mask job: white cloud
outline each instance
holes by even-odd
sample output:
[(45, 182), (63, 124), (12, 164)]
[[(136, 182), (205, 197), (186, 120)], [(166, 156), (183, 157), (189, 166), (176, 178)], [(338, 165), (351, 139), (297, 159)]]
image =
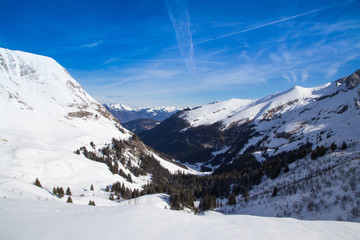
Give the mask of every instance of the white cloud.
[(304, 82), (308, 79), (309, 75), (307, 70), (303, 70), (301, 76), (301, 82)]
[(97, 41), (92, 43), (86, 44), (84, 44), (79, 47), (87, 48), (90, 48), (95, 47), (102, 43), (102, 41)]

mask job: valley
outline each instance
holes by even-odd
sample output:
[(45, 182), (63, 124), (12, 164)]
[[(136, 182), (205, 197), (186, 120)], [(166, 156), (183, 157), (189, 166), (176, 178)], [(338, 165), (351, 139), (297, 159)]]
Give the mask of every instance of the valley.
[[(332, 239), (337, 231), (345, 239), (356, 239), (359, 233), (360, 211), (359, 207), (360, 185), (359, 117), (360, 109), (359, 70), (346, 77), (319, 87), (309, 88), (297, 87), (256, 100), (233, 99), (222, 102), (216, 102), (191, 109), (172, 109), (176, 112), (149, 130), (139, 132), (139, 136), (123, 127), (119, 120), (85, 91), (70, 75), (66, 70), (53, 59), (43, 56), (0, 48), (0, 106), (4, 115), (0, 120), (0, 205), (1, 219), (0, 238), (59, 239), (74, 234), (73, 238), (97, 239), (103, 235), (113, 239), (117, 234), (109, 230), (115, 227), (114, 222), (121, 222), (124, 236), (140, 239), (146, 235), (151, 239), (159, 238), (208, 237), (213, 239), (225, 236), (234, 239), (240, 234), (246, 239), (252, 239), (260, 223), (262, 230), (260, 235), (267, 240), (282, 233), (281, 239), (321, 236)], [(94, 223), (69, 232), (53, 232), (58, 225), (69, 228), (73, 224), (87, 222), (90, 218)], [(39, 228), (26, 227), (32, 222), (40, 222)], [(23, 231), (17, 232), (9, 226), (23, 226)], [(143, 233), (132, 237), (137, 228), (144, 229)], [(99, 219), (105, 219), (110, 225), (102, 226)], [(325, 222), (307, 222), (302, 220), (321, 220)], [(305, 231), (306, 235), (299, 236), (296, 231)], [(104, 233), (97, 232), (100, 225)], [(44, 217), (50, 222), (41, 222)], [(190, 230), (191, 226), (196, 226), (196, 230)], [(214, 231), (203, 231), (214, 227)]]

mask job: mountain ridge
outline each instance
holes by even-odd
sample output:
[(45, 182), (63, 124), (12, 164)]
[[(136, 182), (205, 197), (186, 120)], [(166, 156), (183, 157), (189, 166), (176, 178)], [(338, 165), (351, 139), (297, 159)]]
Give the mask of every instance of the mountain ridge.
[[(336, 132), (335, 137), (331, 137), (321, 140), (328, 145), (333, 141), (339, 142), (359, 139), (355, 133), (360, 131), (359, 125), (353, 118), (358, 115), (359, 103), (359, 95), (356, 91), (359, 84), (359, 70), (346, 77), (318, 87), (306, 88), (296, 86), (284, 92), (270, 95), (259, 100), (244, 100), (236, 99), (204, 105), (191, 110), (187, 110), (179, 112), (153, 129), (141, 133), (140, 137), (154, 148), (173, 155), (179, 161), (192, 163), (209, 162), (215, 159), (218, 164), (222, 161), (212, 153), (226, 149), (230, 150), (232, 144), (236, 142), (241, 143), (241, 149), (235, 150), (242, 154), (252, 145), (257, 144), (269, 149), (290, 149), (307, 142), (306, 138), (316, 146), (319, 144), (315, 141), (321, 131)], [(349, 127), (344, 124), (347, 120), (355, 131), (349, 131)], [(188, 147), (189, 155), (178, 149), (186, 149)], [(285, 134), (288, 138), (297, 136), (298, 140), (286, 139)], [(331, 130), (335, 127), (344, 129), (343, 131)], [(161, 136), (171, 135), (172, 136), (161, 140)], [(268, 138), (262, 140), (261, 135)], [(211, 131), (213, 136), (208, 137)], [(151, 136), (160, 136), (155, 139)]]
[(183, 109), (183, 108), (167, 106), (155, 107), (136, 107), (136, 108), (128, 106), (124, 104), (116, 103), (112, 103), (108, 105), (107, 104), (103, 104), (107, 110), (113, 114), (121, 123), (123, 123), (139, 119), (151, 119), (159, 121), (162, 121), (169, 117), (173, 114)]
[[(190, 170), (144, 145), (134, 134), (122, 127), (118, 120), (100, 104), (83, 90), (81, 86), (74, 80), (64, 68), (51, 58), (29, 53), (0, 48), (0, 105), (2, 112), (2, 117), (0, 121), (0, 150), (1, 154), (0, 163), (0, 197), (17, 198), (31, 198), (46, 199), (56, 201), (66, 201), (52, 194), (52, 188), (58, 186), (71, 187), (74, 203), (86, 204), (90, 200), (96, 200), (97, 204), (112, 205), (109, 196), (114, 193), (105, 192), (105, 187), (120, 181), (128, 191), (143, 190), (142, 186), (152, 182), (151, 168), (144, 170), (143, 165), (151, 163), (170, 172), (182, 171), (191, 172)], [(41, 181), (42, 189), (32, 185), (37, 178)], [(89, 192), (89, 186), (95, 184), (96, 192)], [(117, 147), (115, 152), (115, 143)]]

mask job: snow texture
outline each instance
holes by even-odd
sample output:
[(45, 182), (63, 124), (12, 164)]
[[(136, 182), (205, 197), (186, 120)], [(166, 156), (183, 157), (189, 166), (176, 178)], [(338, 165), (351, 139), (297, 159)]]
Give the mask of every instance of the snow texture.
[(158, 121), (162, 121), (174, 114), (178, 111), (182, 110), (182, 108), (176, 107), (167, 106), (155, 107), (131, 107), (124, 104), (117, 103), (113, 103), (108, 105), (104, 105), (114, 116), (118, 118), (121, 123), (132, 121), (138, 119), (153, 119)]
[(164, 209), (166, 195), (143, 196), (136, 202), (129, 203), (122, 206), (110, 207), (103, 207), (83, 206), (72, 204), (47, 202), (32, 200), (18, 200), (0, 199), (0, 239), (25, 239), (32, 240), (51, 239), (55, 240), (70, 239), (154, 239), (215, 239), (277, 239), (281, 240), (300, 239), (354, 240), (360, 238), (360, 223), (325, 221), (304, 221), (288, 218), (269, 218), (239, 215), (225, 215), (213, 212), (207, 212), (203, 215), (195, 215), (183, 212)]
[[(113, 116), (100, 104), (84, 91), (78, 83), (69, 75), (67, 71), (51, 58), (18, 51), (12, 51), (0, 48), (0, 107), (2, 114), (0, 121), (0, 196), (10, 198), (50, 199), (58, 201), (66, 201), (66, 198), (59, 199), (52, 195), (52, 189), (57, 186), (70, 187), (73, 193), (73, 202), (87, 204), (90, 197), (95, 197), (96, 204), (109, 205), (114, 204), (108, 200), (109, 194), (102, 191), (108, 185), (117, 181), (124, 182), (125, 186), (132, 189), (137, 188), (141, 190), (141, 186), (151, 181), (151, 176), (144, 176), (136, 177), (132, 175), (133, 183), (128, 182), (119, 175), (113, 175), (105, 164), (89, 160), (82, 155), (73, 154), (75, 150), (83, 146), (90, 150), (94, 151), (111, 142), (112, 138), (128, 140), (132, 137), (132, 133), (123, 128)], [(154, 153), (155, 157), (161, 164), (172, 172), (180, 170), (188, 171), (161, 158)], [(137, 165), (141, 160), (134, 156), (129, 151), (125, 151), (125, 157), (131, 160), (132, 165)], [(38, 188), (33, 185), (37, 177), (45, 189)], [(88, 191), (92, 183), (95, 187), (95, 192)], [(130, 171), (120, 166), (128, 175)], [(95, 147), (91, 146), (90, 142), (94, 143)]]

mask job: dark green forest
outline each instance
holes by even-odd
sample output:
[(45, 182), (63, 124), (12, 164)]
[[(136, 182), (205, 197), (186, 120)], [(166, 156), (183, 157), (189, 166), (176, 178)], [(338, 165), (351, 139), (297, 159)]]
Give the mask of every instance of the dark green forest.
[[(128, 199), (135, 198), (142, 195), (158, 193), (167, 193), (170, 197), (170, 203), (171, 209), (178, 210), (186, 208), (194, 209), (195, 213), (207, 210), (211, 210), (220, 206), (216, 199), (226, 199), (226, 204), (232, 205), (236, 204), (236, 196), (241, 194), (245, 200), (249, 198), (249, 193), (252, 187), (260, 183), (264, 175), (274, 180), (281, 172), (287, 172), (289, 169), (288, 164), (305, 157), (309, 154), (314, 161), (319, 157), (324, 155), (328, 151), (329, 147), (320, 146), (312, 150), (312, 145), (308, 142), (297, 149), (287, 152), (283, 152), (271, 157), (265, 155), (266, 161), (259, 163), (250, 152), (244, 154), (233, 158), (231, 162), (226, 162), (218, 167), (211, 175), (206, 175), (200, 176), (196, 175), (186, 174), (180, 171), (175, 174), (171, 174), (167, 169), (163, 168), (157, 160), (151, 155), (143, 151), (139, 151), (144, 145), (135, 134), (132, 139), (127, 141), (112, 139), (112, 143), (102, 148), (97, 150), (93, 142), (90, 143), (92, 150), (88, 150), (84, 146), (74, 152), (77, 154), (82, 154), (89, 159), (103, 163), (107, 165), (113, 174), (118, 174), (127, 180), (132, 183), (131, 174), (126, 174), (119, 166), (119, 162), (135, 176), (151, 174), (153, 181), (143, 186), (143, 191), (127, 189), (123, 183), (117, 182), (110, 184), (105, 187), (106, 191), (111, 192), (109, 199), (113, 200)], [(140, 167), (133, 166), (123, 156), (125, 149), (137, 149), (136, 155), (141, 159)], [(195, 199), (200, 201), (199, 208), (195, 208), (194, 203)], [(336, 144), (332, 144), (331, 149), (333, 150), (337, 148)], [(272, 197), (276, 197), (276, 190), (273, 191)], [(347, 144), (343, 143), (342, 149)], [(167, 155), (161, 155), (166, 159)]]

